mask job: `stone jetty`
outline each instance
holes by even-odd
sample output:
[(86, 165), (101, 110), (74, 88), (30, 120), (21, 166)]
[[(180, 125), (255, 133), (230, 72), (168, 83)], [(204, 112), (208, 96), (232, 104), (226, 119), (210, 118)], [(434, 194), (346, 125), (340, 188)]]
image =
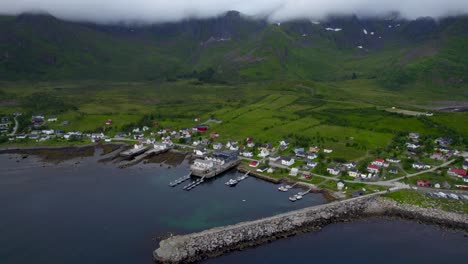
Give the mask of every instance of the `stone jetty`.
[(160, 247), (153, 254), (154, 260), (159, 263), (182, 263), (193, 262), (220, 255), (227, 252), (265, 243), (302, 232), (316, 230), (330, 223), (346, 221), (362, 217), (379, 215), (403, 217), (468, 230), (468, 216), (464, 214), (457, 214), (434, 209), (426, 209), (413, 206), (401, 205), (380, 196), (383, 192), (373, 194), (347, 200), (311, 207), (266, 218), (208, 230), (197, 233), (180, 236), (173, 236), (160, 242)]

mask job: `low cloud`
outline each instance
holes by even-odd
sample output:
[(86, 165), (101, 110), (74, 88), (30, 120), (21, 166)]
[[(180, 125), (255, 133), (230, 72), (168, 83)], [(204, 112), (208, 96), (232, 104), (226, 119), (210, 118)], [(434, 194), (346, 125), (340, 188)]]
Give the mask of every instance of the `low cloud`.
[(300, 18), (320, 19), (328, 15), (345, 14), (357, 14), (363, 16), (371, 16), (387, 14), (394, 11), (398, 12), (404, 17), (412, 19), (423, 16), (441, 17), (448, 15), (468, 14), (468, 0), (462, 0), (369, 0), (0, 0), (0, 14), (14, 15), (26, 12), (45, 12), (60, 18), (69, 20), (86, 21), (101, 23), (108, 23), (126, 21), (136, 21), (152, 23), (156, 23), (177, 21), (189, 18), (202, 18), (216, 16), (230, 10), (236, 10), (248, 15), (267, 17), (271, 21), (282, 21)]

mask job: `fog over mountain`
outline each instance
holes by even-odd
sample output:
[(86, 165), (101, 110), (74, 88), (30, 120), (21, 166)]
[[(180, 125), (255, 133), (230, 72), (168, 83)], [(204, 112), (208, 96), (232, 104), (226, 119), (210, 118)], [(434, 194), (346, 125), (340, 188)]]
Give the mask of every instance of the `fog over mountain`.
[(384, 15), (390, 12), (399, 12), (403, 17), (412, 19), (423, 16), (440, 17), (450, 15), (468, 14), (468, 1), (464, 0), (359, 0), (169, 0), (60, 0), (0, 0), (0, 14), (7, 14), (14, 15), (26, 12), (45, 12), (65, 20), (86, 21), (102, 23), (122, 22), (120, 21), (154, 23), (178, 21), (189, 18), (202, 18), (216, 16), (230, 10), (235, 10), (251, 16), (266, 17), (273, 22), (277, 22), (301, 18), (320, 19), (329, 15), (352, 14), (357, 14), (361, 16), (373, 16)]

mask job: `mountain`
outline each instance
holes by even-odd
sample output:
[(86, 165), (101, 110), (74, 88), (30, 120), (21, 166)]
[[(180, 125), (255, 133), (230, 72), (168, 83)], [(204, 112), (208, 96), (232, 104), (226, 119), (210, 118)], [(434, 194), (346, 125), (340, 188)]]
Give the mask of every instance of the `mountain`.
[(395, 89), (413, 85), (441, 87), (448, 86), (466, 86), (468, 81), (468, 16), (449, 17), (444, 19), (421, 18), (416, 20), (406, 20), (396, 16), (381, 18), (360, 18), (356, 16), (331, 17), (319, 22), (303, 20), (274, 24), (244, 16), (237, 12), (231, 11), (222, 16), (208, 19), (192, 19), (179, 22), (154, 25), (101, 25), (63, 21), (48, 15), (27, 14), (0, 17), (0, 80), (65, 80), (82, 79), (115, 80), (154, 80), (205, 76), (204, 81), (239, 82), (278, 79), (303, 79), (328, 82), (354, 78), (377, 79), (384, 86)]

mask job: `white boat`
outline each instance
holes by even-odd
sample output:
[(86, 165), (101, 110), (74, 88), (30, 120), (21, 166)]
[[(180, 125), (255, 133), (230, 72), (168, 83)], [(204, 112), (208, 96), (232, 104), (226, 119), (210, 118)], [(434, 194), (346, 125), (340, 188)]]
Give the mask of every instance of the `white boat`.
[(278, 187), (278, 190), (283, 192), (287, 192), (289, 190), (285, 187), (283, 186), (279, 186), (281, 187)]
[(296, 200), (299, 200), (303, 198), (303, 196), (298, 194), (299, 195), (295, 195)]
[(235, 185), (239, 182), (233, 179), (230, 179), (227, 183), (226, 181), (226, 185), (230, 186), (231, 187), (235, 186)]
[(295, 196), (290, 196), (289, 199), (290, 201), (295, 202), (297, 200)]

